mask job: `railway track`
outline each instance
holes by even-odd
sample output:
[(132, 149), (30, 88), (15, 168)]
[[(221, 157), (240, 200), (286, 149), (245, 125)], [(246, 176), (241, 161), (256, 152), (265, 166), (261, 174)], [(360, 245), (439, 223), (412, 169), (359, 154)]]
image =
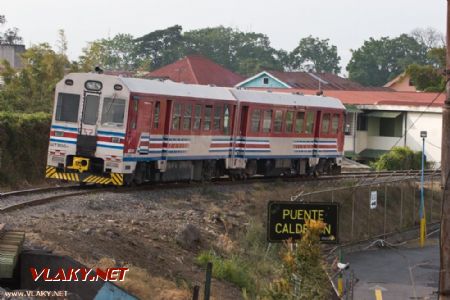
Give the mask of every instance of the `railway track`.
[[(194, 187), (198, 183), (182, 182), (166, 182), (164, 183), (151, 183), (136, 187), (126, 187), (120, 188), (108, 187), (100, 187), (92, 185), (82, 187), (73, 185), (69, 186), (51, 187), (38, 188), (22, 190), (0, 193), (0, 213), (8, 212), (24, 208), (25, 207), (45, 204), (62, 198), (106, 191), (123, 192), (128, 192), (138, 190), (177, 189)], [(400, 177), (411, 178), (420, 176), (420, 170), (413, 170), (409, 171), (404, 171), (362, 172), (343, 173), (338, 175), (325, 175), (317, 177), (254, 177), (243, 180), (234, 181), (230, 178), (221, 178), (201, 184), (210, 186), (219, 185), (249, 184), (256, 183), (269, 183), (278, 180), (288, 182), (327, 181), (333, 181), (347, 179), (369, 179), (373, 180), (378, 178), (393, 177), (397, 179)], [(425, 176), (440, 176), (440, 170), (425, 170)]]

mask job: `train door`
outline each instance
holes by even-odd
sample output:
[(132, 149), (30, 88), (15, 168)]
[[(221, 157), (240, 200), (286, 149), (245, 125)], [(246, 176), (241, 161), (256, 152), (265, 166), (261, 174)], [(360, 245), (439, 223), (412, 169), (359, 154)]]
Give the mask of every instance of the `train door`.
[(238, 139), (242, 141), (238, 147), (238, 148), (242, 148), (239, 150), (243, 151), (240, 153), (245, 153), (246, 142), (245, 144), (245, 142), (247, 134), (247, 127), (248, 115), (249, 107), (247, 106), (243, 106), (241, 111), (239, 129), (239, 135)]
[(79, 135), (77, 141), (77, 155), (91, 156), (95, 156), (97, 137), (96, 139), (97, 131), (97, 124), (99, 108), (100, 96), (99, 94), (85, 93), (84, 98), (82, 104), (82, 112), (79, 130)]
[(149, 153), (150, 140), (152, 128), (153, 116), (153, 102), (146, 99), (140, 99), (138, 106), (139, 115), (138, 113), (136, 129), (139, 137), (138, 150), (139, 153), (144, 155)]

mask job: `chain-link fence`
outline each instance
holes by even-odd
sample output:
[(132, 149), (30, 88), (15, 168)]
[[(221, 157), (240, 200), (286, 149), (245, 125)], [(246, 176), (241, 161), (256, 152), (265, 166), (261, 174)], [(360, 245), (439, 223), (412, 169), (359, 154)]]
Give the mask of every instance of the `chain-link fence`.
[[(355, 183), (354, 182), (343, 187), (303, 194), (297, 200), (308, 202), (328, 202), (339, 203), (339, 242), (344, 243), (360, 241), (411, 228), (419, 224), (420, 195), (421, 189), (420, 176), (402, 176), (400, 177), (383, 177), (362, 179)], [(442, 198), (439, 173), (427, 174), (424, 183), (424, 192), (425, 214), (427, 223), (434, 223), (440, 220)], [(375, 198), (373, 192), (376, 192), (376, 203), (371, 203)]]

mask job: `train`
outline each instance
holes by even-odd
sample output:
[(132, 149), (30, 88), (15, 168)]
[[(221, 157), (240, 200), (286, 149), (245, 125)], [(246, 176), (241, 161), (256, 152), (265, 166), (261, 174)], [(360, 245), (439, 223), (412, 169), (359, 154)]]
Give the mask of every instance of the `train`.
[(167, 80), (132, 78), (93, 73), (69, 73), (56, 85), (47, 159), (46, 178), (75, 182), (82, 184), (91, 183), (116, 186), (166, 181), (203, 181), (226, 176), (237, 179), (259, 176), (284, 176), (334, 174), (340, 173), (343, 153), (345, 107), (338, 99), (322, 96), (272, 92), (180, 83)]

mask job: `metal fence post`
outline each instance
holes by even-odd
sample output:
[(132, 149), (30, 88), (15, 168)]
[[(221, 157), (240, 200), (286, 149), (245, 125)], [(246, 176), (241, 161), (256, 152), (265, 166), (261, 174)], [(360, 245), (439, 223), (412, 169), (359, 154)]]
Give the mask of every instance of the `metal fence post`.
[(403, 219), (403, 185), (404, 187), (403, 183), (401, 183), (400, 194), (400, 229), (402, 229)]
[(384, 201), (384, 218), (383, 233), (385, 236), (386, 232), (387, 215), (387, 185), (385, 182), (385, 186)]
[(211, 279), (212, 273), (212, 268), (213, 266), (211, 262), (210, 261), (207, 265), (206, 272), (206, 276), (204, 294), (204, 300), (209, 300), (210, 298)]
[(413, 186), (413, 225), (412, 223), (413, 227), (416, 223), (416, 210), (415, 212), (416, 206), (416, 201), (415, 197), (416, 187), (416, 183), (414, 179)]
[(354, 229), (355, 209), (355, 205), (356, 189), (355, 189), (352, 194), (352, 209), (351, 226), (351, 239), (353, 242), (354, 238)]
[(432, 223), (433, 219), (433, 210), (434, 194), (434, 172), (433, 174), (432, 172), (430, 181), (431, 185), (431, 194), (430, 211), (430, 215), (429, 222)]
[(193, 296), (192, 300), (198, 300), (199, 298), (199, 291), (200, 287), (197, 285), (195, 285), (193, 291)]

